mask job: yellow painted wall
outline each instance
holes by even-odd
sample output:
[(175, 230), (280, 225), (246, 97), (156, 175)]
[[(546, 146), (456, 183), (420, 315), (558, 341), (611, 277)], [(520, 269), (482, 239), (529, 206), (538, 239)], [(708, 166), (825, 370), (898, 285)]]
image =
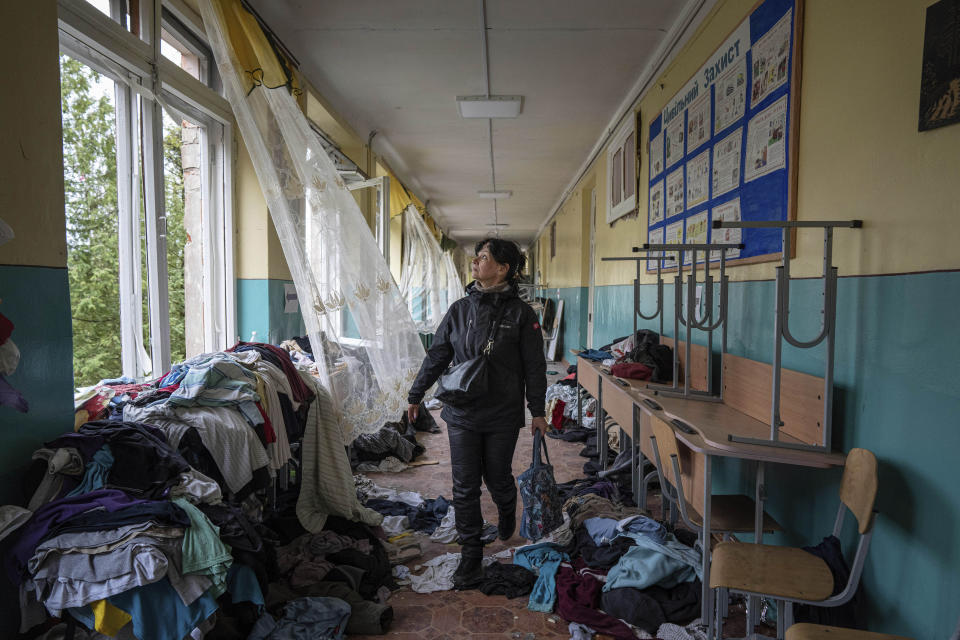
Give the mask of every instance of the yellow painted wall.
[[(919, 134), (917, 120), (926, 0), (809, 0), (805, 2), (798, 146), (798, 220), (863, 218), (863, 230), (835, 232), (835, 263), (842, 275), (890, 273), (959, 268), (956, 248), (960, 242), (960, 134), (960, 124)], [(645, 125), (640, 137), (642, 149), (648, 147), (647, 125), (754, 6), (755, 0), (727, 0), (720, 2), (639, 103)], [(606, 197), (605, 152), (601, 154), (574, 191), (596, 176), (600, 189), (597, 231), (597, 256), (626, 254), (646, 237), (648, 189), (642, 178), (638, 193), (639, 217), (617, 222), (612, 228), (605, 223)], [(797, 253), (791, 268), (794, 276), (819, 276), (822, 263), (822, 234), (816, 231), (800, 232)], [(597, 285), (626, 284), (633, 278), (631, 266), (597, 262)], [(773, 277), (774, 263), (734, 267), (729, 272), (732, 280), (768, 279)], [(649, 168), (645, 152), (641, 161), (641, 173)], [(541, 236), (548, 241), (549, 224)]]
[(551, 260), (550, 253), (550, 224), (545, 229), (540, 256), (541, 285), (552, 288), (562, 288), (580, 286), (581, 280), (582, 252), (589, 239), (583, 239), (580, 201), (578, 197), (572, 197), (563, 205), (555, 218), (556, 226), (556, 254)]
[(236, 135), (235, 171), (235, 264), (236, 276), (241, 279), (259, 279), (268, 277), (268, 252), (263, 239), (271, 232), (276, 234), (269, 219), (269, 211), (259, 186), (249, 154), (241, 137)]
[(235, 155), (235, 253), (236, 277), (242, 279), (275, 279), (288, 280), (292, 279), (283, 252), (282, 246), (272, 220), (249, 155), (242, 139), (237, 135), (237, 151)]
[[(35, 3), (7, 2), (0, 4), (0, 24), (6, 25), (0, 43), (0, 57), (4, 60), (6, 77), (0, 100), (0, 122), (6, 123), (7, 136), (0, 145), (0, 216), (14, 231), (15, 239), (0, 247), (0, 264), (65, 267), (67, 260), (65, 226), (59, 82), (38, 82), (36, 78), (59, 78), (58, 56), (57, 7), (55, 2), (44, 1)], [(19, 92), (16, 87), (31, 87)]]

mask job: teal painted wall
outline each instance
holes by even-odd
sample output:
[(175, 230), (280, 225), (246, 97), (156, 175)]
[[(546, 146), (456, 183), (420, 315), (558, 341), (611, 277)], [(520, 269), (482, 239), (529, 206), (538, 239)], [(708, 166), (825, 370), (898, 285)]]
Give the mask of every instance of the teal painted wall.
[(73, 405), (72, 334), (68, 277), (66, 268), (0, 266), (0, 311), (16, 325), (11, 338), (22, 354), (18, 368), (7, 380), (22, 393), (29, 404), (29, 410), (25, 415), (7, 407), (0, 407), (0, 431), (3, 435), (3, 446), (0, 455), (0, 504), (23, 503), (19, 483), (34, 451), (45, 441), (74, 428)]
[(588, 301), (588, 287), (570, 287), (568, 288), (551, 288), (542, 290), (541, 296), (551, 298), (557, 304), (558, 298), (564, 302), (564, 308), (560, 328), (561, 340), (557, 347), (556, 356), (557, 361), (562, 359), (571, 364), (576, 360), (569, 350), (586, 346)]
[(237, 324), (240, 340), (249, 341), (254, 331), (256, 332), (256, 341), (276, 344), (291, 337), (305, 335), (306, 329), (300, 313), (284, 313), (285, 297), (284, 285), (293, 283), (289, 280), (261, 279), (237, 279)]
[[(954, 319), (960, 315), (960, 272), (840, 278), (838, 293), (834, 420), (834, 447), (846, 451), (853, 447), (869, 448), (879, 459), (878, 519), (863, 578), (869, 629), (919, 638), (947, 638), (955, 630), (960, 603), (960, 498), (954, 475), (960, 449), (960, 387), (956, 370), (960, 359), (960, 344)], [(817, 471), (772, 464), (767, 471), (768, 509), (791, 534), (769, 539), (774, 542), (812, 545), (831, 532), (838, 501), (839, 471)], [(772, 281), (730, 283), (728, 353), (767, 362), (772, 360), (774, 285)], [(598, 287), (595, 304), (595, 345), (631, 332), (630, 313), (630, 285)], [(796, 280), (791, 291), (791, 330), (800, 340), (813, 338), (819, 329), (821, 289), (817, 280)], [(713, 461), (717, 490), (752, 493), (753, 465), (730, 460)], [(784, 367), (822, 376), (823, 345), (809, 351), (784, 347)], [(642, 287), (642, 308), (647, 312), (656, 302), (655, 286)], [(667, 318), (673, 318), (673, 286), (667, 286), (664, 293)], [(850, 519), (845, 543), (848, 550), (855, 539)], [(657, 323), (640, 320), (639, 327), (657, 329)], [(665, 335), (673, 335), (672, 322), (666, 323)], [(703, 343), (702, 335), (694, 333), (695, 342)]]

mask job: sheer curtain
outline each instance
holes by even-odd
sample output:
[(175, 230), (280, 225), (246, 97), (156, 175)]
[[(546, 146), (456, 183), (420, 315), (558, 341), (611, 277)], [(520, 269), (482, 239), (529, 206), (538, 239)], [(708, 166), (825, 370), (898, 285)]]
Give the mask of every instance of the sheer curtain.
[(362, 214), (287, 86), (286, 76), (256, 20), (235, 0), (200, 0), (202, 16), (225, 89), (276, 227), (301, 303), (301, 310), (317, 363), (321, 382), (332, 394), (347, 442), (360, 434), (378, 431), (386, 421), (398, 420), (406, 405), (406, 393), (425, 355), (410, 314)]
[(403, 213), (403, 223), (404, 245), (400, 289), (418, 330), (423, 333), (434, 333), (453, 299), (448, 301), (448, 276), (439, 244), (428, 228), (424, 220), (415, 206), (411, 204), (407, 206)]
[(464, 287), (457, 270), (450, 252), (444, 252), (443, 256), (444, 284), (444, 294), (445, 298), (443, 301), (445, 308), (449, 308), (451, 304), (464, 295)]

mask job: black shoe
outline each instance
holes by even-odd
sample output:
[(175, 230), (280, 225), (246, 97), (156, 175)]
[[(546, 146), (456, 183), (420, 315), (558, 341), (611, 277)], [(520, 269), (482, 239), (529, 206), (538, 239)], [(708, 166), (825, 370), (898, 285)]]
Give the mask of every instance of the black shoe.
[(506, 513), (499, 512), (498, 529), (498, 535), (501, 540), (508, 540), (514, 533), (516, 525), (516, 516), (515, 509)]
[(453, 582), (454, 588), (460, 590), (472, 588), (480, 582), (483, 578), (482, 563), (482, 556), (478, 557), (469, 557), (461, 554), (461, 560), (452, 578)]

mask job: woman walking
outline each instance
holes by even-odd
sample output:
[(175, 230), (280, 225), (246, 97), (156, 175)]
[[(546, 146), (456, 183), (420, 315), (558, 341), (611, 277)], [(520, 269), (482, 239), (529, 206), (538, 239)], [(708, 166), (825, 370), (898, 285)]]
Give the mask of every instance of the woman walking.
[(482, 541), (481, 480), (485, 483), (498, 509), (498, 534), (503, 541), (512, 536), (516, 523), (517, 490), (512, 470), (512, 460), (519, 433), (524, 423), (524, 395), (532, 418), (531, 433), (546, 432), (545, 408), (546, 372), (542, 335), (536, 314), (519, 296), (516, 282), (525, 264), (525, 259), (516, 243), (493, 237), (477, 243), (471, 269), (474, 280), (466, 288), (467, 295), (451, 305), (437, 330), (432, 344), (408, 395), (408, 417), (411, 423), (416, 420), (419, 405), (427, 391), (451, 364), (455, 365), (477, 357), (482, 353), (495, 323), (499, 322), (490, 356), (491, 365), (487, 393), (482, 397), (457, 406), (445, 404), (441, 416), (447, 425), (450, 446), (456, 528), (462, 549), (461, 561), (453, 578), (456, 589), (471, 586), (481, 579)]

